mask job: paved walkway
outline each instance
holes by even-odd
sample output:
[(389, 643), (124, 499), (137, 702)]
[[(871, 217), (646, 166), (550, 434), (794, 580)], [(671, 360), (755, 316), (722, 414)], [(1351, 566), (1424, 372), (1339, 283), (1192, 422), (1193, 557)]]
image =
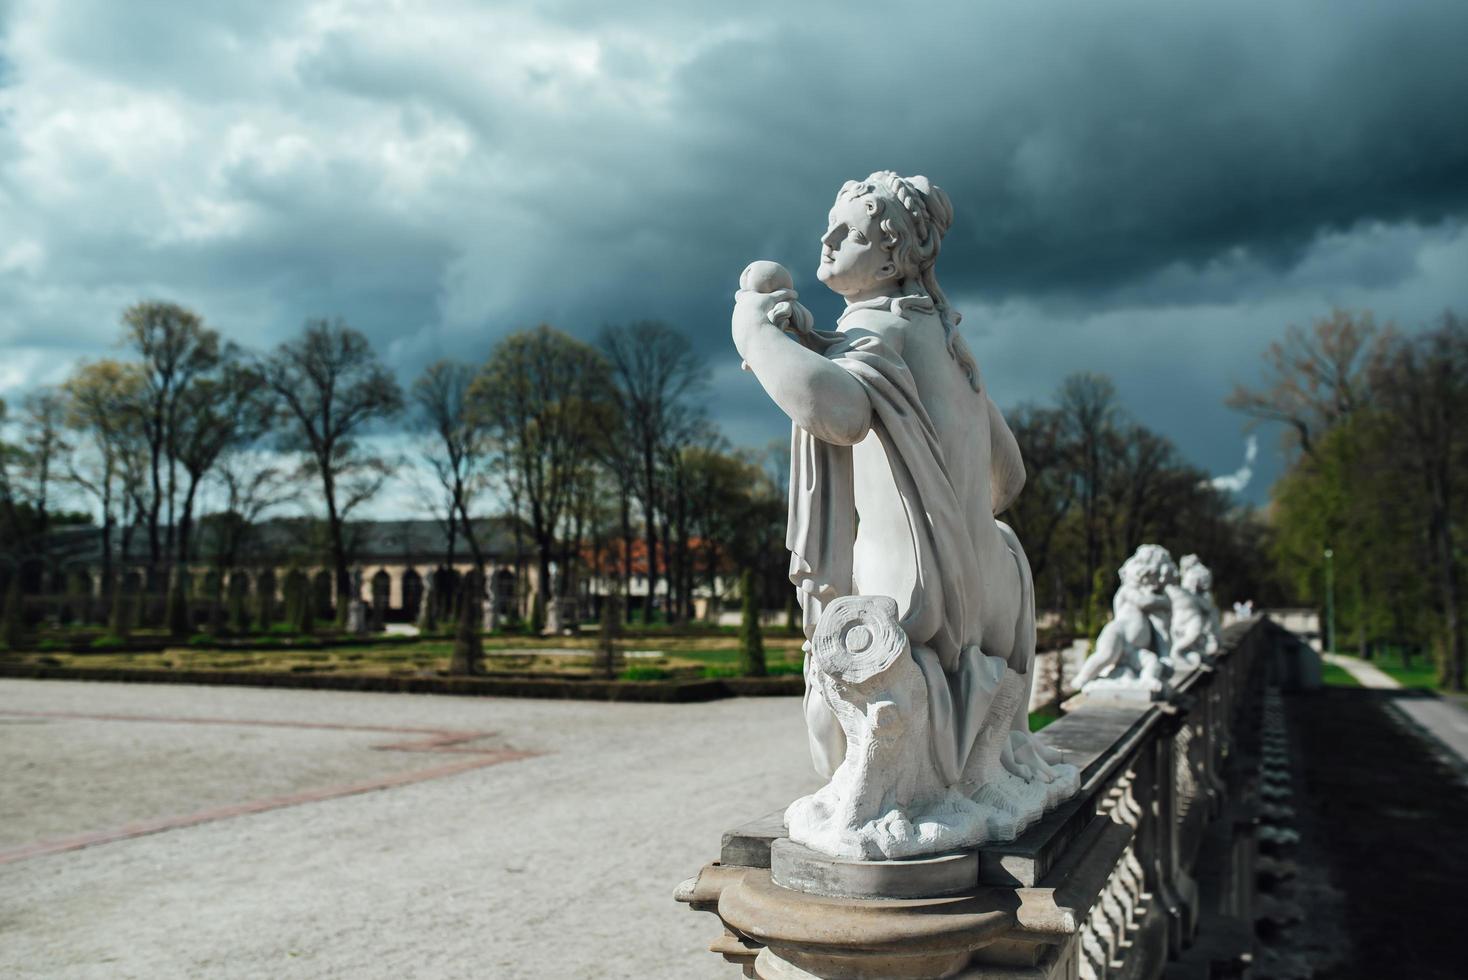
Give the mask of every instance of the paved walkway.
[(1346, 670), (1364, 687), (1381, 690), (1402, 690), (1404, 695), (1393, 699), (1392, 704), (1413, 722), (1429, 733), (1459, 757), (1464, 763), (1468, 765), (1468, 710), (1454, 701), (1432, 694), (1404, 689), (1398, 681), (1365, 660), (1340, 654), (1325, 654), (1323, 659)]
[[(1334, 980), (1463, 980), (1463, 886), (1468, 870), (1468, 783), (1446, 777), (1437, 752), (1425, 751), (1422, 736), (1380, 705), (1389, 699), (1402, 703), (1405, 692), (1334, 686), (1312, 696), (1287, 698), (1292, 743), (1299, 748), (1294, 801), (1302, 839), (1295, 860), (1304, 862), (1294, 895), (1303, 907), (1304, 921), (1292, 934), (1305, 939), (1304, 960), (1296, 962)], [(1277, 976), (1307, 976), (1308, 970), (1289, 972), (1283, 963)]]
[(582, 977), (727, 978), (730, 966), (706, 951), (717, 921), (672, 902), (673, 888), (717, 853), (721, 831), (815, 789), (797, 698), (733, 699), (700, 705), (656, 705), (50, 681), (0, 681), (0, 976), (32, 978), (461, 978)]

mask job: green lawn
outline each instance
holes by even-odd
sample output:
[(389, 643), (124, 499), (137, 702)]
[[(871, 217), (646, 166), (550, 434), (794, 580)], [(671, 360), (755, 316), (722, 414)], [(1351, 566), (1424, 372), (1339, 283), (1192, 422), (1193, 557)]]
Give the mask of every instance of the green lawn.
[[(669, 659), (693, 661), (711, 667), (732, 667), (738, 664), (739, 652), (736, 646), (731, 645), (724, 647), (700, 647), (672, 646), (657, 651)], [(797, 643), (786, 645), (773, 644), (767, 641), (765, 645), (766, 663), (772, 666), (778, 663), (801, 665), (803, 656)], [(623, 650), (657, 649), (643, 645), (634, 639), (620, 644)]]
[(1348, 687), (1359, 687), (1359, 682), (1347, 670), (1334, 664), (1324, 663), (1322, 667), (1322, 681), (1325, 686)]
[[(157, 652), (102, 650), (73, 653), (51, 648), (4, 654), (10, 662), (66, 667), (222, 670), (256, 672), (416, 675), (441, 673), (447, 671), (453, 643), (439, 636), (416, 641), (335, 646), (330, 637), (319, 638), (319, 645), (283, 649), (277, 644), (300, 641), (284, 637), (258, 637), (227, 649), (179, 644)], [(625, 658), (626, 666), (652, 677), (737, 676), (737, 636), (684, 634), (659, 637), (632, 637), (618, 641), (619, 650), (654, 654)], [(486, 672), (517, 675), (528, 673), (552, 676), (600, 676), (594, 662), (597, 642), (593, 636), (532, 638), (509, 635), (496, 635), (485, 638)], [(772, 675), (801, 673), (800, 638), (766, 638), (767, 667)]]
[(1421, 655), (1412, 658), (1410, 667), (1404, 665), (1401, 657), (1394, 653), (1377, 657), (1369, 662), (1392, 677), (1405, 687), (1437, 690), (1440, 686), (1437, 674), (1437, 667), (1429, 656)]
[[(1435, 664), (1429, 655), (1419, 654), (1406, 660), (1396, 649), (1379, 653), (1374, 658), (1362, 662), (1367, 663), (1393, 678), (1404, 687), (1436, 690), (1440, 688)], [(1331, 670), (1327, 664), (1325, 670)]]

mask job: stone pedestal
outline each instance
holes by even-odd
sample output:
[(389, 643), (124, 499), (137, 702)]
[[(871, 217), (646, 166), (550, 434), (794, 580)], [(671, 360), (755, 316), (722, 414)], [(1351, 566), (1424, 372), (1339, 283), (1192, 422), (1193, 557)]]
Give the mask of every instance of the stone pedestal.
[(966, 967), (976, 951), (999, 941), (1016, 925), (1012, 910), (998, 907), (971, 885), (964, 894), (928, 899), (854, 901), (810, 894), (775, 885), (768, 872), (748, 872), (721, 891), (717, 904), (722, 918), (739, 933), (764, 944), (749, 964), (760, 978), (858, 977), (920, 978), (953, 976)]
[(574, 631), (578, 624), (578, 604), (576, 600), (563, 598), (549, 601), (546, 605), (546, 618), (545, 633), (551, 635), (558, 635), (567, 631)]
[(1141, 879), (1114, 874), (1134, 844), (1136, 813), (1119, 809), (1116, 816), (1099, 816), (1080, 803), (1063, 805), (1021, 840), (1009, 844), (901, 861), (854, 861), (823, 856), (781, 837), (776, 814), (726, 835), (720, 860), (680, 886), (676, 899), (719, 916), (726, 932), (709, 947), (754, 977), (775, 980), (815, 978), (1062, 977), (1087, 926), (1086, 911), (1107, 895), (1131, 909), (1140, 909)]
[(359, 599), (354, 599), (349, 602), (346, 623), (346, 632), (355, 635), (365, 635), (368, 630), (368, 612), (366, 604)]

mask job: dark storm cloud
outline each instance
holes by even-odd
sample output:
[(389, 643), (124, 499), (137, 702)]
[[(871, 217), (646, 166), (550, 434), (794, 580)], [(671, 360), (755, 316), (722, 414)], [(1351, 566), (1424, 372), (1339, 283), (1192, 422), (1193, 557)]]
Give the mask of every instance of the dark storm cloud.
[(726, 318), (738, 270), (758, 256), (790, 264), (805, 298), (824, 320), (838, 310), (812, 276), (827, 208), (841, 181), (883, 168), (929, 175), (951, 194), (958, 216), (939, 267), (995, 391), (1006, 403), (1045, 397), (1069, 369), (1108, 371), (1135, 412), (1155, 419), (1203, 466), (1234, 470), (1243, 443), (1218, 399), (1284, 325), (1340, 305), (1369, 304), (1407, 321), (1468, 298), (1443, 267), (1468, 253), (1468, 126), (1467, 4), (1452, 2), (934, 4), (920, 10), (873, 3), (748, 3), (719, 17), (675, 3), (424, 3), (405, 8), (280, 4), (89, 4), (58, 15), (44, 4), (0, 2), (0, 192), (0, 339), (35, 367), (0, 375), (0, 390), (46, 379), (112, 343), (121, 306), (153, 294), (190, 302), (238, 340), (263, 348), (289, 336), (306, 316), (342, 314), (372, 337), (407, 379), (435, 356), (477, 359), (510, 330), (547, 320), (589, 339), (606, 323), (656, 316), (681, 325), (716, 368), (711, 404), (735, 441), (760, 444), (781, 434), (779, 416), (733, 363)]
[(1468, 190), (1468, 60), (1460, 54), (1468, 31), (1468, 6), (1456, 3), (1356, 4), (1223, 4), (1219, 5), (1045, 4), (991, 14), (974, 5), (940, 22), (907, 19), (888, 37), (865, 16), (845, 17), (837, 37), (817, 30), (727, 44), (684, 69), (688, 116), (722, 121), (718, 137), (699, 160), (719, 173), (799, 182), (811, 204), (830, 196), (834, 177), (862, 170), (857, 163), (929, 173), (950, 191), (962, 220), (946, 247), (947, 276), (957, 284), (997, 293), (1102, 292), (1177, 260), (1198, 262), (1239, 246), (1280, 265), (1291, 263), (1322, 228), (1345, 228), (1363, 219), (1431, 221), (1462, 210)]

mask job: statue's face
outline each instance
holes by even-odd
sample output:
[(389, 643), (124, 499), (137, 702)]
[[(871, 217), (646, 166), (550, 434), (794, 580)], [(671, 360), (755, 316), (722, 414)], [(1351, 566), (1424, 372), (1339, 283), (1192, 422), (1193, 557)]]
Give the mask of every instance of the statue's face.
[(1211, 589), (1211, 572), (1203, 566), (1193, 566), (1184, 575), (1182, 584), (1185, 589), (1195, 593), (1202, 593)]
[(897, 271), (890, 252), (881, 246), (882, 234), (879, 217), (868, 213), (865, 200), (844, 197), (837, 200), (831, 211), (828, 230), (821, 238), (821, 259), (817, 275), (819, 279), (835, 292), (849, 298), (857, 298), (879, 291), (887, 283), (897, 278)]

